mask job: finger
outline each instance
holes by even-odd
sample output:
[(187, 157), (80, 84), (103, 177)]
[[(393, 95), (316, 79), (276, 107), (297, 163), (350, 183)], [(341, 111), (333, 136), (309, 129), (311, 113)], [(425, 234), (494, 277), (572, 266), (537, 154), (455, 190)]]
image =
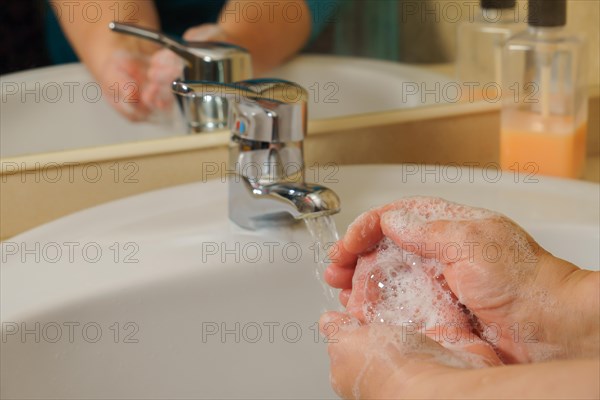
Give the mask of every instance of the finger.
[(526, 259), (529, 262), (536, 261), (538, 256), (547, 252), (537, 244), (534, 239), (519, 226), (508, 218), (490, 211), (484, 210), (483, 218), (473, 217), (474, 211), (469, 219), (453, 219), (452, 215), (447, 215), (447, 219), (429, 220), (423, 220), (410, 214), (390, 211), (383, 215), (381, 223), (384, 234), (389, 237), (397, 244), (407, 251), (417, 254), (424, 258), (434, 259), (446, 265), (445, 274), (450, 270), (455, 270), (457, 266), (469, 264), (481, 267), (490, 264), (490, 261), (503, 254), (512, 256), (511, 262), (516, 264)]
[(499, 239), (498, 233), (506, 232), (505, 227), (497, 226), (497, 222), (503, 220), (510, 221), (501, 215), (488, 210), (463, 205), (436, 198), (411, 198), (405, 200), (401, 206), (383, 212), (381, 218), (382, 232), (407, 251), (417, 254), (425, 258), (432, 258), (445, 263), (454, 263), (470, 254), (466, 251), (469, 245), (481, 245), (482, 240), (489, 239)]
[(427, 198), (405, 198), (368, 211), (360, 215), (349, 227), (343, 241), (345, 248), (351, 253), (356, 254), (360, 254), (370, 249), (378, 243), (383, 237), (383, 233), (380, 226), (380, 216), (391, 210), (408, 210), (412, 208), (419, 202), (425, 202), (426, 199), (429, 199), (429, 203), (433, 201), (441, 201), (441, 199)]
[(431, 234), (435, 235), (436, 242), (440, 243), (447, 241), (462, 242), (474, 240), (482, 240), (482, 234), (487, 234), (486, 237), (494, 237), (499, 233), (506, 232), (508, 229), (498, 229), (494, 226), (490, 227), (481, 222), (488, 221), (505, 222), (505, 225), (512, 224), (508, 231), (522, 230), (519, 226), (501, 214), (485, 209), (450, 202), (439, 198), (415, 197), (403, 199), (394, 203), (394, 207), (389, 207), (381, 212), (381, 221), (383, 233), (399, 240), (398, 244), (402, 241), (410, 241), (420, 244), (431, 239)]
[(226, 36), (219, 26), (216, 24), (205, 24), (190, 28), (184, 33), (183, 38), (188, 41), (226, 41)]
[[(382, 232), (393, 241), (402, 248), (407, 251), (425, 258), (429, 258), (446, 263), (451, 262), (456, 262), (457, 251), (454, 244), (464, 244), (466, 240), (469, 243), (473, 236), (467, 231), (468, 222), (456, 223), (455, 221), (439, 220), (430, 222), (414, 220), (410, 215), (394, 211), (391, 211), (384, 214), (381, 219)], [(412, 220), (409, 224), (406, 220)]]
[(344, 245), (343, 240), (339, 240), (333, 245), (328, 249), (328, 258), (332, 264), (336, 264), (342, 267), (354, 268), (357, 258), (357, 254), (351, 252), (346, 249)]
[(380, 289), (377, 285), (377, 276), (370, 280), (370, 276), (377, 274), (377, 253), (373, 252), (361, 256), (358, 262), (352, 278), (352, 291), (346, 306), (346, 311), (364, 323), (367, 317), (365, 314), (366, 310), (376, 304), (380, 293)]
[(344, 248), (349, 252), (357, 255), (369, 250), (379, 242), (383, 237), (383, 233), (380, 226), (380, 216), (378, 210), (372, 210), (362, 214), (349, 226), (343, 241)]
[(348, 302), (351, 295), (351, 289), (343, 289), (339, 294), (339, 300), (341, 304), (345, 307), (346, 307)]
[(352, 286), (352, 278), (355, 270), (341, 267), (335, 264), (331, 264), (333, 265), (329, 265), (325, 271), (324, 278), (326, 282), (331, 286), (335, 288), (342, 289), (350, 289)]

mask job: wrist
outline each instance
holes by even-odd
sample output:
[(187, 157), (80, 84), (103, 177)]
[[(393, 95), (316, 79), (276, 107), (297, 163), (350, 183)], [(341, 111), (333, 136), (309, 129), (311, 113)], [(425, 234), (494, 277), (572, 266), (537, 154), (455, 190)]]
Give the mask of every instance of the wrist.
[(560, 325), (564, 327), (566, 321), (571, 327), (571, 333), (563, 337), (563, 344), (567, 350), (567, 358), (580, 358), (592, 356), (597, 357), (600, 347), (600, 272), (577, 269), (571, 273), (562, 288), (561, 292), (561, 304), (563, 304), (563, 314), (570, 317)]
[(418, 398), (429, 399), (448, 399), (449, 388), (460, 387), (464, 386), (463, 374), (460, 373), (465, 370), (444, 366), (437, 364), (423, 363), (419, 361), (413, 361), (415, 366), (421, 366), (422, 370), (416, 373), (413, 371), (409, 374), (400, 370), (390, 376), (390, 377), (379, 389), (377, 393), (370, 394), (369, 398), (388, 399), (414, 399)]
[[(600, 273), (581, 269), (570, 263), (548, 254), (548, 258), (543, 265), (538, 278), (547, 282), (547, 294), (544, 301), (536, 302), (538, 310), (533, 310), (541, 315), (540, 334), (539, 343), (550, 345), (547, 349), (553, 348), (551, 358), (559, 358), (566, 359), (584, 357), (591, 354), (597, 354), (599, 350), (600, 322)], [(532, 360), (548, 359), (547, 351), (540, 354), (532, 354)]]

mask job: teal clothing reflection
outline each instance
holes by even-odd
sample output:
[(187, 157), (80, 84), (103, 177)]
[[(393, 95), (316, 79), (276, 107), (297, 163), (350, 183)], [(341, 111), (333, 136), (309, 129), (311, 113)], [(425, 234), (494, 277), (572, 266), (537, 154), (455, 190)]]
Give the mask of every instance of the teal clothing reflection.
[(344, 4), (339, 13), (335, 18), (333, 52), (339, 55), (343, 55), (382, 59), (398, 61), (400, 56), (399, 24), (400, 20), (400, 4), (402, 0), (345, 0)]

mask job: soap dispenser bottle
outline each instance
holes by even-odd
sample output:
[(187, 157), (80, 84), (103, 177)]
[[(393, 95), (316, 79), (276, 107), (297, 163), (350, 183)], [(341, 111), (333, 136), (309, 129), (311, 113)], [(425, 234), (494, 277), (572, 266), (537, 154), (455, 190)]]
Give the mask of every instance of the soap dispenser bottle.
[(484, 87), (489, 88), (500, 88), (501, 59), (502, 47), (509, 37), (526, 29), (525, 24), (520, 21), (521, 17), (515, 7), (516, 0), (480, 0), (480, 12), (470, 21), (462, 23), (457, 28), (457, 47), (456, 70), (458, 80), (474, 88), (475, 93), (481, 93)]
[(578, 178), (583, 172), (585, 157), (588, 103), (585, 63), (584, 41), (581, 36), (568, 33), (565, 29), (567, 5), (566, 0), (529, 0), (528, 30), (511, 38), (503, 48), (503, 98), (501, 114), (500, 153), (501, 168), (533, 175), (538, 174), (572, 178)]

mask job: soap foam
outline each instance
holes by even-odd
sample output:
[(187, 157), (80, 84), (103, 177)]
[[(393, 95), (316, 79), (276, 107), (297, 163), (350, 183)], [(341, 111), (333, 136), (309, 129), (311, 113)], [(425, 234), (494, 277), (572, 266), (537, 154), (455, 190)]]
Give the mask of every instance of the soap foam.
[[(401, 326), (427, 333), (437, 332), (441, 334), (446, 327), (454, 327), (465, 331), (470, 329), (470, 318), (464, 308), (447, 288), (442, 274), (443, 266), (435, 260), (425, 259), (402, 249), (387, 237), (382, 239), (373, 252), (358, 258), (357, 271), (354, 277), (353, 288), (357, 295), (365, 299), (362, 305), (362, 314), (366, 323), (380, 323)], [(451, 335), (453, 341), (461, 341), (467, 339), (458, 335)]]
[(382, 218), (386, 218), (386, 222), (392, 227), (394, 231), (400, 235), (404, 234), (410, 231), (413, 235), (423, 228), (426, 223), (440, 220), (449, 221), (470, 221), (486, 219), (499, 219), (503, 217), (501, 214), (485, 209), (466, 206), (456, 203), (450, 202), (440, 198), (424, 197), (407, 197), (396, 202), (387, 210), (382, 212)]
[[(443, 228), (448, 230), (446, 239), (467, 257), (474, 255), (478, 261), (469, 265), (470, 269), (485, 274), (490, 265), (502, 262), (506, 271), (512, 278), (512, 282), (524, 284), (531, 277), (539, 256), (539, 247), (529, 235), (514, 222), (502, 214), (485, 209), (465, 206), (438, 198), (420, 197), (410, 197), (399, 200), (382, 212), (381, 216), (382, 224), (409, 243), (414, 243), (425, 248), (439, 243), (431, 243), (431, 234), (437, 228), (429, 224), (439, 221), (463, 223)], [(522, 292), (517, 285), (512, 285), (508, 290), (516, 297)], [(461, 299), (461, 292), (457, 286), (454, 293)], [(497, 255), (493, 252), (497, 248)]]
[[(400, 236), (411, 232), (412, 240), (417, 232), (425, 233), (424, 228), (427, 223), (438, 221), (461, 222), (470, 222), (475, 223), (482, 220), (490, 220), (490, 224), (477, 224), (478, 236), (482, 243), (494, 243), (514, 249), (514, 253), (517, 257), (516, 262), (531, 261), (535, 259), (536, 250), (530, 237), (514, 222), (502, 214), (490, 210), (462, 205), (439, 198), (425, 197), (407, 197), (396, 202), (387, 210), (382, 212), (382, 219)], [(505, 236), (499, 235), (499, 233), (509, 233)]]
[[(353, 231), (363, 239), (367, 237), (369, 232), (371, 232), (379, 222), (379, 220), (373, 217), (373, 213), (377, 212), (377, 208), (374, 208), (364, 212), (357, 217), (356, 217), (354, 221), (349, 224), (347, 231)], [(360, 230), (356, 229), (360, 226)]]
[[(463, 306), (448, 288), (442, 273), (444, 266), (434, 260), (423, 258), (400, 248), (391, 239), (384, 237), (372, 252), (359, 257), (353, 281), (353, 292), (354, 300), (364, 299), (361, 305), (362, 321), (367, 324), (394, 325), (395, 329), (374, 329), (370, 331), (369, 342), (365, 368), (376, 357), (380, 361), (394, 362), (390, 357), (390, 346), (404, 358), (416, 358), (426, 361), (430, 361), (457, 368), (480, 368), (496, 362), (481, 354), (465, 351), (467, 347), (475, 344), (489, 345), (476, 334), (477, 319)], [(363, 378), (364, 370), (355, 384), (354, 391), (359, 394), (358, 387)]]

